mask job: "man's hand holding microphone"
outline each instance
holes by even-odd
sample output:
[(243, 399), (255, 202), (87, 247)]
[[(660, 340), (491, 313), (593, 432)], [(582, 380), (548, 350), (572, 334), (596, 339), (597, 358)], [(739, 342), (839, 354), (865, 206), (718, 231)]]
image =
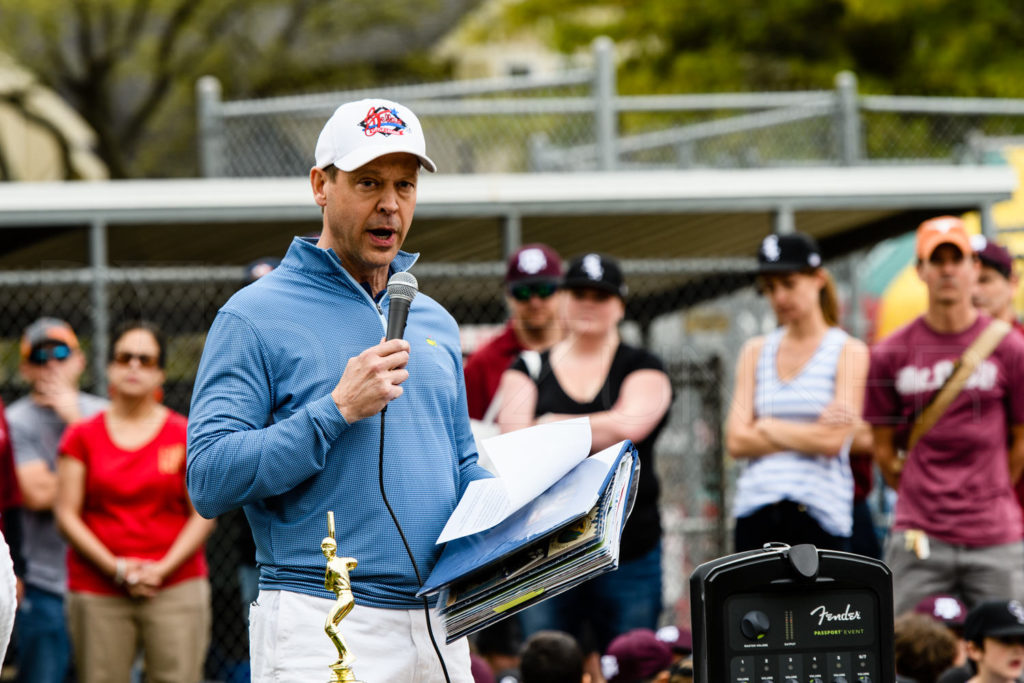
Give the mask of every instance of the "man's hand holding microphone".
[(389, 402), (401, 396), (403, 392), (401, 385), (409, 376), (407, 367), (411, 345), (402, 338), (411, 302), (418, 291), (418, 284), (415, 277), (407, 272), (398, 272), (391, 276), (387, 287), (390, 299), (387, 337), (380, 343), (349, 359), (342, 376), (332, 393), (332, 397), (342, 416), (350, 424), (385, 410)]

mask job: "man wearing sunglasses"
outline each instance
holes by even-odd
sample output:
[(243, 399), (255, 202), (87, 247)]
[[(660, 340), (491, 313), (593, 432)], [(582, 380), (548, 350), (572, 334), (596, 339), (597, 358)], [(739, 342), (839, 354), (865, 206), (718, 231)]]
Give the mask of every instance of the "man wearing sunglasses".
[[(467, 359), (464, 368), (468, 410), (474, 435), (477, 441), (501, 433), (495, 421), (501, 402), (495, 398), (502, 374), (525, 350), (544, 351), (562, 338), (560, 281), (563, 273), (562, 262), (557, 252), (547, 244), (533, 243), (520, 247), (508, 259), (504, 283), (505, 299), (510, 316), (502, 332), (481, 346)], [(496, 672), (517, 664), (521, 641), (517, 619), (507, 619), (489, 627), (477, 635), (477, 644), (483, 652), (484, 644)]]
[(494, 422), (486, 419), (503, 373), (523, 350), (544, 351), (562, 338), (559, 285), (562, 275), (562, 262), (557, 252), (546, 244), (535, 243), (525, 245), (513, 253), (508, 261), (505, 279), (505, 296), (510, 315), (508, 322), (501, 333), (479, 348), (468, 358), (464, 370), (470, 419)]
[(18, 608), (15, 628), (18, 635), (19, 675), (22, 680), (57, 683), (64, 681), (70, 660), (70, 645), (64, 625), (64, 598), (66, 582), (65, 543), (57, 531), (52, 511), (57, 489), (56, 462), (58, 444), (65, 427), (104, 409), (108, 401), (79, 390), (79, 379), (85, 367), (85, 360), (74, 332), (67, 322), (53, 318), (41, 318), (25, 329), (20, 346), (21, 358), (20, 373), (30, 386), (29, 394), (12, 403), (7, 412), (18, 482), (23, 494), (23, 553), (26, 561), (25, 596)]

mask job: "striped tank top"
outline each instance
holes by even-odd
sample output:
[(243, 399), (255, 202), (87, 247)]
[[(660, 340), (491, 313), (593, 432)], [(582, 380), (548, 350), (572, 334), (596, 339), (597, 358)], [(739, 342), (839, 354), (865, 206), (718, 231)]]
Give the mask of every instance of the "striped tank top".
[[(744, 517), (767, 505), (786, 500), (806, 506), (808, 512), (830, 535), (846, 537), (852, 534), (853, 482), (847, 449), (837, 457), (788, 451), (783, 451), (744, 461), (737, 483), (734, 501), (734, 517)], [(813, 355), (796, 376), (784, 382), (777, 375), (777, 353), (785, 328), (780, 328), (767, 335), (756, 366), (754, 400), (754, 418), (769, 417), (796, 422), (815, 422), (824, 408), (834, 400), (836, 370), (841, 351), (848, 337), (847, 333), (837, 327), (832, 327), (827, 332)]]

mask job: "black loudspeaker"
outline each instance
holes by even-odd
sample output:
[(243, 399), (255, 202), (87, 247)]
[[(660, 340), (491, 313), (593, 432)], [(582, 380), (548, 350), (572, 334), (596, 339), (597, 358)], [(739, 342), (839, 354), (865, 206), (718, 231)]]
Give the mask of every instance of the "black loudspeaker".
[(892, 571), (882, 562), (868, 557), (804, 545), (767, 544), (764, 549), (734, 554), (700, 565), (690, 577), (694, 683), (894, 683)]

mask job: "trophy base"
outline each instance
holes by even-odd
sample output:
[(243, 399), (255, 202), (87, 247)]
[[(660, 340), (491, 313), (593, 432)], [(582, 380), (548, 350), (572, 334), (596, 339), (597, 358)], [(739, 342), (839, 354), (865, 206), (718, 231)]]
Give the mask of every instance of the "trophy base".
[(334, 674), (332, 676), (327, 683), (362, 683), (356, 679), (353, 671), (348, 665), (337, 662), (328, 666)]

